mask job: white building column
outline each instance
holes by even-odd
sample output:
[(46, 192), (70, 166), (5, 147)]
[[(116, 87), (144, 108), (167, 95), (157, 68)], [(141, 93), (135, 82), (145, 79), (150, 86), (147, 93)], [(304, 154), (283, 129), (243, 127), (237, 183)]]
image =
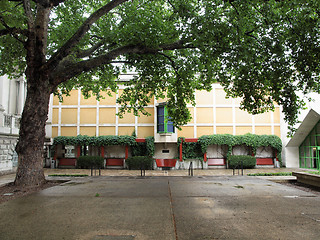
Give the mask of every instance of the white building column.
[(17, 101), (18, 101), (17, 108), (17, 115), (21, 116), (23, 110), (25, 98), (25, 82), (23, 78), (21, 77), (19, 80), (19, 93)]
[(4, 92), (4, 76), (0, 76), (0, 128), (3, 127), (4, 127), (4, 115), (5, 109), (3, 105), (4, 104), (3, 100)]
[(4, 112), (5, 110), (1, 104), (0, 105), (0, 128), (3, 127), (4, 127)]

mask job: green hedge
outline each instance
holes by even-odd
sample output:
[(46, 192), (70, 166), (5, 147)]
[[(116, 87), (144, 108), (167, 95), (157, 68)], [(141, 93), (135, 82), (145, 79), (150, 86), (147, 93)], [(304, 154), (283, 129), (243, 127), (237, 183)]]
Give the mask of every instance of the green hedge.
[(278, 153), (281, 153), (282, 149), (282, 144), (281, 140), (278, 136), (274, 135), (259, 135), (253, 134), (247, 133), (249, 134), (241, 135), (236, 135), (236, 136), (228, 134), (220, 134), (208, 135), (204, 135), (199, 138), (199, 142), (201, 146), (203, 154), (204, 153), (205, 153), (209, 145), (225, 145), (229, 146), (230, 152), (233, 146), (245, 144), (247, 146), (252, 148), (254, 154), (256, 153), (256, 149), (259, 147), (264, 147), (268, 146), (272, 147), (278, 151)]
[(77, 167), (80, 168), (103, 168), (104, 166), (104, 158), (100, 156), (80, 156), (77, 160)]
[(244, 135), (236, 135), (236, 136), (228, 134), (224, 134), (204, 135), (200, 137), (198, 141), (201, 146), (202, 152), (205, 153), (209, 145), (224, 145), (228, 146), (228, 156), (232, 154), (232, 150), (233, 146), (240, 145), (245, 145), (251, 148), (253, 154), (257, 154), (256, 153), (257, 148), (262, 147), (271, 147), (277, 150), (277, 156), (279, 160), (280, 164), (282, 164), (281, 156), (282, 146), (282, 141), (278, 136), (274, 135), (258, 135), (249, 133)]
[(59, 136), (54, 138), (53, 145), (59, 145), (57, 144), (66, 145), (72, 145), (77, 146), (75, 145), (81, 146), (85, 145), (98, 146), (119, 145), (126, 145), (133, 146), (136, 144), (135, 137), (126, 135), (120, 136), (109, 135), (96, 137), (95, 136), (79, 135), (75, 137), (61, 136)]
[(154, 137), (147, 137), (145, 142), (137, 142), (135, 145), (131, 146), (132, 154), (132, 156), (147, 156), (152, 157), (154, 154), (155, 149), (154, 144)]
[(155, 151), (154, 142), (154, 137), (147, 137), (145, 142), (141, 143), (137, 143), (134, 136), (127, 136), (129, 135), (119, 136), (110, 135), (95, 137), (96, 136), (79, 135), (74, 137), (70, 136), (61, 136), (55, 137), (53, 142), (53, 146), (51, 150), (51, 155), (54, 156), (54, 145), (66, 145), (83, 146), (85, 145), (90, 146), (105, 146), (120, 145), (124, 146), (127, 145), (131, 147), (134, 156), (153, 156)]
[(250, 148), (253, 154), (257, 154), (256, 153), (257, 148), (261, 147), (265, 147), (269, 146), (277, 150), (277, 156), (281, 164), (281, 158), (282, 144), (281, 140), (278, 136), (274, 135), (259, 135), (253, 134), (247, 133), (249, 134), (242, 135), (220, 134), (206, 135), (200, 136), (197, 143), (191, 142), (185, 142), (183, 137), (179, 137), (177, 142), (179, 155), (180, 153), (179, 148), (181, 141), (183, 145), (183, 159), (203, 159), (203, 155), (207, 150), (208, 146), (213, 145), (225, 145), (227, 148), (227, 156), (231, 156), (233, 147), (239, 145), (244, 145)]
[(180, 145), (182, 141), (182, 152), (183, 160), (192, 159), (194, 159), (203, 160), (204, 156), (203, 152), (202, 154), (201, 146), (199, 142), (185, 142), (185, 138), (183, 137), (179, 137), (178, 140), (178, 155), (180, 158)]
[(126, 162), (127, 165), (130, 170), (139, 170), (142, 166), (145, 169), (149, 169), (151, 170), (153, 166), (153, 159), (149, 157), (145, 156), (135, 156), (127, 159)]
[(244, 169), (253, 168), (256, 166), (256, 159), (254, 156), (242, 155), (229, 155), (227, 161), (228, 159), (228, 164), (229, 168), (241, 168), (241, 162), (243, 163), (243, 167)]

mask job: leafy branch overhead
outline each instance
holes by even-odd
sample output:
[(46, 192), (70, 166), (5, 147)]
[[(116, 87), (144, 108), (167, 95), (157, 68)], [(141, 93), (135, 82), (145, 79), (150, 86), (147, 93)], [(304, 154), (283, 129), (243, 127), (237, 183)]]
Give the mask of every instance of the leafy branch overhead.
[(161, 98), (165, 92), (168, 99), (169, 112), (175, 125), (185, 124), (190, 118), (186, 105), (195, 101), (194, 89), (209, 90), (213, 82), (220, 82), (230, 97), (242, 97), (241, 107), (254, 114), (274, 109), (275, 102), (281, 105), (285, 114), (285, 119), (292, 125), (296, 123), (298, 111), (304, 106), (303, 99), (298, 97), (297, 90), (307, 95), (310, 91), (319, 92), (319, 61), (320, 57), (319, 32), (319, 1), (313, 0), (308, 1), (296, 0), (292, 1), (260, 0), (241, 1), (165, 0), (150, 1), (142, 0), (95, 0), (68, 1), (60, 0), (6, 0), (0, 2), (0, 73), (15, 77), (24, 73), (31, 84), (36, 73), (45, 76), (49, 90), (57, 94), (66, 94), (74, 87), (82, 87), (82, 91), (87, 97), (91, 92), (99, 98), (103, 97), (103, 91), (116, 90), (117, 86), (116, 82), (120, 72), (133, 71), (138, 74), (136, 78), (127, 83), (128, 87), (118, 100), (123, 106), (119, 113), (132, 108), (137, 115), (146, 106), (152, 97)]
[(122, 110), (132, 110), (136, 114), (146, 106), (152, 97), (160, 98), (166, 95), (168, 102), (169, 115), (176, 126), (186, 124), (191, 117), (186, 104), (195, 103), (194, 90), (211, 90), (212, 83), (220, 82), (229, 96), (242, 98), (241, 107), (252, 113), (258, 113), (274, 109), (274, 102), (281, 105), (287, 122), (293, 126), (297, 121), (297, 114), (304, 105), (303, 98), (299, 97), (298, 93), (320, 92), (319, 78), (320, 44), (319, 30), (320, 4), (319, 0), (266, 0), (217, 0), (213, 1), (203, 0), (81, 0), (77, 1), (55, 0), (1, 0), (0, 5), (0, 75), (6, 74), (13, 78), (25, 74), (27, 81), (27, 95), (20, 125), (19, 139), (16, 149), (19, 156), (19, 163), (15, 183), (23, 185), (39, 185), (45, 182), (42, 166), (42, 155), (50, 94), (68, 94), (73, 87), (80, 88), (84, 95), (94, 94), (98, 99), (117, 89), (119, 73), (132, 71), (137, 73), (137, 77), (127, 83), (127, 88), (118, 100), (123, 106)]

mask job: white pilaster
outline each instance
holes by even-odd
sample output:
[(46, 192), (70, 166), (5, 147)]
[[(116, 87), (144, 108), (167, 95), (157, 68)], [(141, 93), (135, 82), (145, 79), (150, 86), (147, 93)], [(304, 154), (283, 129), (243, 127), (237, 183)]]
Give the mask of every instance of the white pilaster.
[(22, 76), (19, 80), (19, 92), (18, 101), (17, 108), (18, 106), (17, 113), (19, 115), (21, 115), (23, 110), (25, 97), (25, 82)]

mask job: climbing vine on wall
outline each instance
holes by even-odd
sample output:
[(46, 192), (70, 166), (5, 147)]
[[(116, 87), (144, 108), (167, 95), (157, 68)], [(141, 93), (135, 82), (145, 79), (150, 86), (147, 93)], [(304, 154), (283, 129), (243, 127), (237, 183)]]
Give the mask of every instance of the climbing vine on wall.
[(145, 140), (145, 142), (138, 142), (133, 146), (131, 146), (132, 154), (134, 156), (147, 156), (152, 157), (154, 154), (155, 150), (154, 141), (154, 137), (147, 137)]
[(75, 137), (59, 136), (54, 138), (53, 145), (59, 145), (57, 144), (66, 145), (76, 145), (80, 146), (87, 145), (98, 146), (119, 145), (126, 145), (133, 146), (136, 144), (135, 137), (131, 136), (123, 135), (125, 136), (115, 136), (111, 135), (95, 137), (96, 136), (79, 135)]
[(279, 152), (283, 151), (282, 150), (282, 144), (281, 140), (278, 136), (274, 135), (258, 135), (247, 133), (249, 134), (241, 135), (236, 135), (236, 136), (228, 134), (224, 134), (206, 135), (200, 137), (198, 141), (200, 143), (201, 147), (203, 153), (205, 153), (209, 145), (227, 145), (230, 147), (243, 144), (247, 146), (252, 148), (253, 153), (255, 154), (258, 147), (265, 147), (269, 146), (274, 148), (275, 149)]
[(146, 140), (146, 144), (147, 156), (153, 156), (155, 152), (154, 137), (147, 137)]
[(199, 142), (185, 142), (185, 138), (181, 137), (179, 137), (178, 140), (178, 148), (179, 158), (180, 156), (180, 152), (179, 150), (181, 142), (182, 142), (182, 156), (183, 160), (190, 159), (196, 159), (203, 160), (203, 154), (201, 148), (201, 144), (200, 146)]
[(226, 145), (228, 148), (228, 155), (232, 155), (232, 150), (233, 146), (240, 145), (244, 145), (250, 147), (253, 154), (257, 154), (256, 153), (257, 148), (262, 147), (270, 147), (274, 148), (277, 152), (277, 157), (281, 163), (281, 158), (282, 144), (281, 140), (278, 136), (274, 135), (258, 135), (247, 133), (249, 134), (241, 135), (222, 134), (206, 135), (202, 136), (199, 138), (197, 143), (189, 142), (184, 142), (185, 138), (178, 138), (178, 148), (183, 141), (183, 158), (186, 159), (191, 158), (195, 159), (199, 159), (203, 158), (203, 154), (206, 153), (207, 149), (209, 145)]
[(99, 136), (99, 137), (83, 135), (79, 135), (75, 137), (61, 136), (55, 137), (53, 142), (53, 146), (61, 144), (61, 145), (65, 145), (84, 146), (84, 145), (91, 146), (100, 146), (119, 145), (123, 145), (121, 146), (127, 145), (131, 147), (133, 156), (153, 156), (155, 151), (154, 142), (154, 137), (147, 137), (145, 142), (139, 143), (135, 142), (135, 136), (126, 136), (128, 135), (120, 136), (109, 135), (103, 136)]

